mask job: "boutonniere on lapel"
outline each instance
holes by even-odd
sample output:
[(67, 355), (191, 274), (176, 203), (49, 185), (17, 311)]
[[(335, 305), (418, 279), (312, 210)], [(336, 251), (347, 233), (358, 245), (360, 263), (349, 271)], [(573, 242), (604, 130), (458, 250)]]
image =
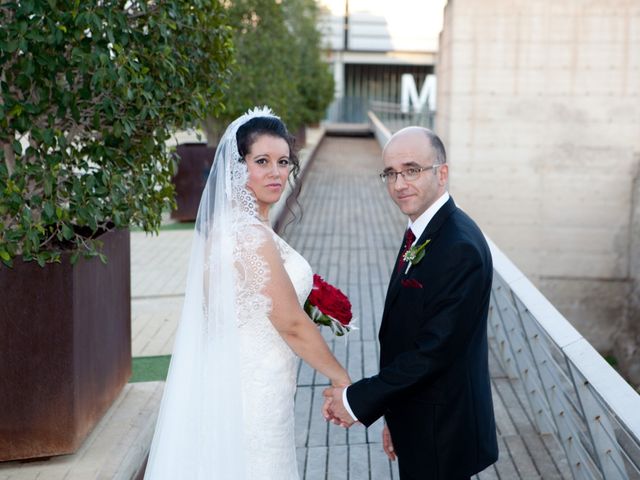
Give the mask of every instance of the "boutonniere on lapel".
[(425, 242), (419, 245), (414, 245), (404, 254), (403, 259), (407, 264), (405, 274), (407, 274), (409, 270), (412, 265), (417, 265), (421, 261), (425, 254), (425, 248), (431, 241), (431, 239), (427, 239)]

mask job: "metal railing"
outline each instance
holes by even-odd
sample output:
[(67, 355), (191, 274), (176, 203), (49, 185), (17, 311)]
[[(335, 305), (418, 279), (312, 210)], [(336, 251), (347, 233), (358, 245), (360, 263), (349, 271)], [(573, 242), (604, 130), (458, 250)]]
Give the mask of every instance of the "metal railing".
[[(564, 450), (574, 479), (640, 480), (640, 396), (606, 361), (554, 307), (491, 240), (487, 238), (493, 255), (494, 275), (488, 328), (492, 346), (504, 370), (511, 378), (518, 379), (524, 386), (521, 400), (539, 433), (553, 435)], [(383, 146), (391, 135), (389, 128), (370, 111), (368, 115), (373, 133)]]
[(423, 112), (416, 112), (412, 110), (408, 113), (402, 113), (400, 103), (371, 99), (363, 97), (346, 96), (344, 97), (335, 99), (327, 110), (326, 120), (331, 123), (368, 123), (368, 112), (373, 113), (392, 133), (404, 127), (411, 125), (418, 125), (434, 129), (435, 111), (429, 111), (425, 105)]
[(370, 110), (379, 118), (391, 132), (395, 132), (407, 126), (416, 125), (426, 127), (433, 130), (435, 126), (435, 111), (428, 110), (426, 104), (421, 112), (416, 112), (412, 109), (407, 113), (402, 113), (400, 104), (396, 103), (372, 100), (368, 102)]
[(330, 106), (327, 108), (326, 120), (330, 123), (367, 123), (368, 99), (364, 97), (356, 96), (346, 96), (334, 99)]
[(521, 379), (526, 397), (521, 399), (539, 432), (553, 434), (563, 448), (575, 479), (640, 479), (640, 396), (633, 389), (552, 305), (494, 244), (489, 239), (494, 265), (494, 275), (489, 322), (489, 334), (494, 337), (500, 363), (510, 377)]

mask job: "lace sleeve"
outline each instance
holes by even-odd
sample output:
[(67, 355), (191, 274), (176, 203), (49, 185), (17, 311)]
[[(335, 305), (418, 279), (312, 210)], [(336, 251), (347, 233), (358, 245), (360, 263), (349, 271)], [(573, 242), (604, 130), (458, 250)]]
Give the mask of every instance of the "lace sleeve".
[(234, 254), (234, 260), (237, 276), (237, 303), (238, 323), (242, 325), (259, 315), (268, 315), (271, 308), (271, 302), (269, 298), (264, 292), (264, 285), (270, 281), (270, 272), (267, 261), (262, 254), (263, 247), (270, 239), (269, 233), (264, 227), (257, 225), (252, 225), (240, 229), (236, 237), (236, 248)]
[(275, 241), (273, 233), (265, 227), (254, 225), (241, 230), (238, 235), (235, 262), (237, 274), (238, 320), (241, 325), (258, 315), (267, 315), (272, 322), (285, 317), (290, 317), (297, 311), (301, 309), (294, 287), (284, 267), (281, 246)]

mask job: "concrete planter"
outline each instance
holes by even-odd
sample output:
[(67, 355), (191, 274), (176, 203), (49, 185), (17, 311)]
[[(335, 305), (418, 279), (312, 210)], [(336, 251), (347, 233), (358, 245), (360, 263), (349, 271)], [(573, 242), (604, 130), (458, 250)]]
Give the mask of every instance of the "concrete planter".
[(0, 461), (52, 456), (75, 452), (119, 394), (131, 375), (130, 243), (128, 231), (108, 232), (101, 237), (109, 263), (103, 265), (99, 259), (79, 260), (75, 266), (70, 265), (69, 255), (65, 255), (61, 264), (54, 264), (41, 268), (34, 262), (24, 263), (18, 259), (13, 269), (0, 267), (0, 290), (4, 298), (0, 305), (0, 451)]
[(203, 191), (215, 156), (215, 148), (208, 147), (206, 143), (187, 143), (177, 146), (177, 152), (180, 158), (177, 172), (173, 179), (176, 191), (176, 197), (177, 209), (171, 213), (171, 218), (180, 221), (194, 221), (196, 218), (200, 200)]

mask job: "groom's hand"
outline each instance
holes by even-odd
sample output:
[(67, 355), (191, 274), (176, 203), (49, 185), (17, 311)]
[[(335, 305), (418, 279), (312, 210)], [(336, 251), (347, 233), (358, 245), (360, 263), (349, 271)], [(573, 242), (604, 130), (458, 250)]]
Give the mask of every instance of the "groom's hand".
[(325, 400), (322, 410), (325, 418), (333, 423), (347, 428), (353, 425), (355, 421), (348, 412), (344, 406), (342, 399), (343, 393), (345, 387), (328, 387), (323, 393)]
[(390, 432), (385, 422), (382, 434), (383, 446), (384, 451), (392, 462), (396, 460), (396, 456)]

